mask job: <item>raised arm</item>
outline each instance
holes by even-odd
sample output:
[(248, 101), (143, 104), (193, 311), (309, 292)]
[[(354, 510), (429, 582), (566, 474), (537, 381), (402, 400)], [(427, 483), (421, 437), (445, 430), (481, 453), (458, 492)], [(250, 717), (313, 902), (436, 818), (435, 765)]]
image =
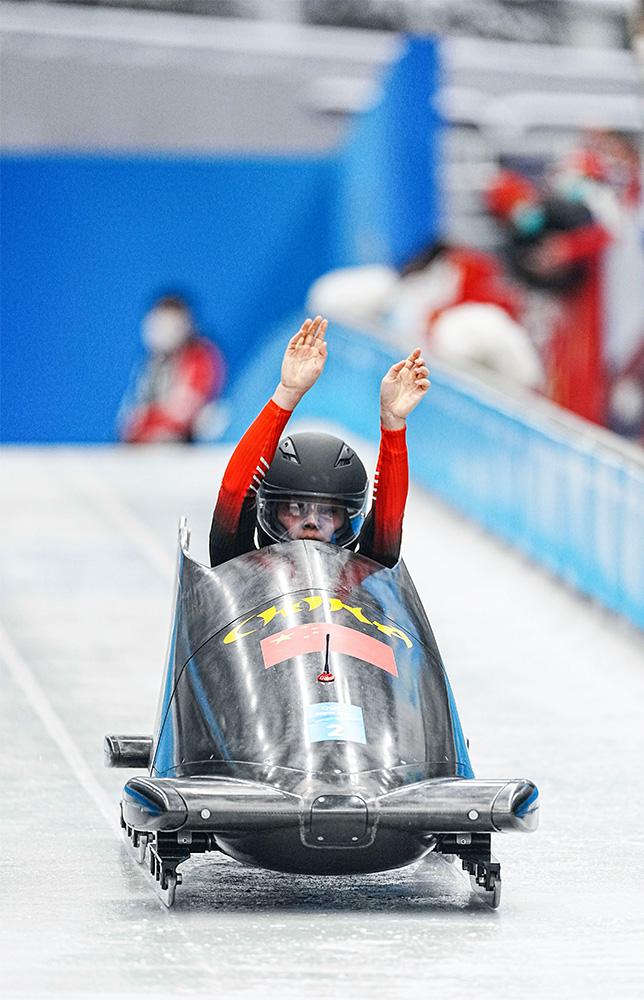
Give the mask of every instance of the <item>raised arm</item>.
[(313, 320), (307, 319), (299, 330), (290, 340), (283, 356), (280, 381), (271, 399), (281, 408), (292, 411), (303, 396), (316, 382), (323, 370), (327, 356), (327, 345), (325, 338), (328, 322), (319, 315)]
[(408, 357), (393, 365), (382, 380), (380, 394), (381, 439), (377, 466), (374, 481), (373, 504), (360, 545), (360, 551), (386, 566), (393, 566), (399, 558), (402, 538), (402, 526), (408, 489), (408, 462), (406, 440), (406, 419), (429, 390), (429, 371), (418, 347)]
[(262, 479), (273, 458), (283, 430), (294, 408), (303, 396), (316, 382), (323, 369), (327, 354), (325, 338), (327, 321), (319, 316), (313, 320), (307, 319), (299, 330), (290, 340), (283, 356), (280, 381), (269, 401), (245, 433), (233, 453), (225, 471), (214, 512), (210, 534), (210, 556), (212, 565), (217, 565), (253, 548), (253, 538), (255, 523), (255, 496)]

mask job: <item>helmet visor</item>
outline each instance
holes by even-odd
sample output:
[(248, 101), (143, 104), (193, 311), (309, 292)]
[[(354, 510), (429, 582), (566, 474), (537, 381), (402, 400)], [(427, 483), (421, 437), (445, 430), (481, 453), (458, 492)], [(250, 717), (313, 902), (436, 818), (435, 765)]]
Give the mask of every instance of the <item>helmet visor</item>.
[(260, 496), (258, 500), (258, 523), (274, 541), (285, 541), (301, 539), (310, 539), (329, 542), (339, 545), (347, 545), (357, 538), (364, 520), (364, 503), (361, 508), (339, 500), (331, 500), (326, 497), (307, 496), (299, 498), (271, 497), (267, 498)]

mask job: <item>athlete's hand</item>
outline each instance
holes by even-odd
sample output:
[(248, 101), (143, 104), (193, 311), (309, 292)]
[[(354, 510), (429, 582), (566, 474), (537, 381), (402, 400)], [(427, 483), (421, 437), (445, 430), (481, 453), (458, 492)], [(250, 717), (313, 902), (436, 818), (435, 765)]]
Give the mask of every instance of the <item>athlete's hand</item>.
[(320, 315), (313, 320), (307, 319), (289, 342), (282, 361), (281, 381), (272, 399), (285, 409), (292, 409), (302, 397), (315, 383), (323, 370), (327, 355), (327, 345), (324, 339), (328, 323)]
[(430, 386), (429, 371), (421, 354), (421, 349), (417, 348), (406, 358), (391, 367), (381, 382), (380, 397), (380, 414), (383, 427), (394, 430), (402, 429), (409, 414), (418, 404), (427, 392)]

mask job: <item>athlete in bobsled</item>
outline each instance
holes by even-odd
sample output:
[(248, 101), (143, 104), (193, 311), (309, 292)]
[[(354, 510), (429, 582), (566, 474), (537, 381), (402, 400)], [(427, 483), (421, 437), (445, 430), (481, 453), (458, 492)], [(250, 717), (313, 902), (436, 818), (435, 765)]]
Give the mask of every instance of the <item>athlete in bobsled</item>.
[(269, 401), (239, 443), (226, 470), (213, 517), (210, 538), (211, 565), (215, 566), (256, 547), (255, 536), (260, 546), (296, 539), (324, 541), (355, 550), (388, 567), (399, 559), (404, 511), (408, 486), (406, 418), (426, 394), (430, 384), (429, 373), (419, 348), (390, 368), (382, 380), (380, 392), (381, 439), (371, 512), (365, 520), (368, 495), (368, 478), (361, 460), (344, 441), (324, 433), (299, 433), (278, 441), (296, 405), (321, 376), (327, 356), (326, 320), (320, 316), (307, 320), (289, 342), (283, 358), (280, 383)]
[(170, 906), (182, 877), (176, 868), (196, 852), (219, 851), (242, 863), (285, 872), (332, 875), (390, 870), (407, 865), (431, 853), (460, 861), (478, 894), (494, 907), (500, 900), (500, 866), (491, 853), (491, 833), (535, 829), (539, 794), (529, 779), (475, 779), (449, 683), (429, 621), (399, 552), (407, 483), (405, 419), (429, 388), (428, 371), (418, 350), (391, 367), (381, 387), (381, 440), (374, 502), (366, 519), (367, 481), (363, 465), (346, 443), (328, 435), (295, 434), (277, 444), (293, 408), (321, 374), (326, 356), (324, 319), (305, 322), (287, 346), (277, 391), (237, 446), (225, 473), (210, 532), (212, 568), (191, 558), (187, 522), (180, 524), (175, 609), (154, 736), (106, 736), (106, 762), (111, 766), (148, 768), (148, 776), (132, 776), (123, 789), (120, 818), (128, 845), (139, 862), (148, 858), (160, 897)]

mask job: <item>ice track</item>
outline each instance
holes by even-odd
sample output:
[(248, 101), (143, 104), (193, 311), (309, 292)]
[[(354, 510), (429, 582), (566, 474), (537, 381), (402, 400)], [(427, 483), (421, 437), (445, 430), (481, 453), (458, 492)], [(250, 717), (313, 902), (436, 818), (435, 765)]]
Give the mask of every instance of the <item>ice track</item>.
[(502, 909), (492, 912), (470, 897), (465, 883), (431, 858), (414, 868), (383, 875), (333, 879), (288, 876), (246, 869), (211, 855), (189, 861), (174, 911), (163, 909), (141, 871), (126, 855), (117, 830), (119, 791), (129, 772), (102, 769), (103, 733), (152, 731), (169, 622), (177, 520), (185, 512), (193, 528), (192, 553), (204, 562), (210, 515), (227, 449), (13, 449), (3, 452), (0, 642), (0, 681), (2, 700), (2, 996), (157, 997), (174, 996), (352, 998), (489, 997), (634, 998), (644, 995), (644, 798), (640, 787), (644, 735), (644, 642), (633, 629), (570, 592), (417, 489), (410, 497), (403, 549), (447, 664), (477, 775), (529, 776), (541, 786), (542, 827), (534, 836), (494, 837), (494, 852), (503, 863)]

